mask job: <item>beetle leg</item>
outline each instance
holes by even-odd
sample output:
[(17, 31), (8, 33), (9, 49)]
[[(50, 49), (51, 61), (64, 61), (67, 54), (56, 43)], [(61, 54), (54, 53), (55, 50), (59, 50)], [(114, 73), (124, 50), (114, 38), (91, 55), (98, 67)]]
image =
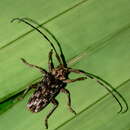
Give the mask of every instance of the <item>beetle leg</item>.
[(21, 58), (22, 62), (30, 67), (32, 67), (38, 69), (41, 73), (46, 74), (48, 72), (46, 70), (41, 67), (28, 63), (25, 59)]
[(66, 94), (68, 98), (68, 100), (67, 104), (69, 108), (70, 112), (74, 113), (76, 116), (76, 113), (71, 106), (71, 100), (70, 93), (67, 89), (63, 88), (62, 87), (61, 92), (62, 92)]
[(58, 102), (56, 99), (52, 99), (51, 103), (54, 105), (54, 106), (50, 112), (48, 114), (45, 119), (45, 126), (47, 130), (48, 128), (48, 120), (49, 118), (58, 106), (59, 103)]
[(36, 84), (33, 84), (26, 89), (25, 90), (22, 96), (17, 99), (22, 100), (31, 89), (36, 88), (38, 87), (38, 83), (34, 83)]
[(74, 79), (68, 79), (62, 81), (65, 83), (71, 83), (77, 81), (79, 81), (87, 79), (87, 77), (82, 77)]
[(53, 61), (52, 58), (53, 50), (51, 48), (51, 51), (49, 53), (48, 58), (49, 56), (48, 64), (49, 72), (51, 72), (54, 67)]

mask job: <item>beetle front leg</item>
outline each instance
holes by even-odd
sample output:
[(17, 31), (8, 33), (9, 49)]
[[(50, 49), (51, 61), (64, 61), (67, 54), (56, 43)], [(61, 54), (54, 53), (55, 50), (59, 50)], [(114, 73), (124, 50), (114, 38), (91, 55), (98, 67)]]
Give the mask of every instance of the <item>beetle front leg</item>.
[(68, 100), (67, 104), (69, 108), (70, 112), (74, 113), (76, 116), (76, 113), (71, 106), (71, 100), (70, 93), (67, 89), (63, 88), (62, 87), (61, 92), (62, 92), (66, 94), (68, 98)]
[(46, 70), (41, 67), (28, 63), (25, 59), (21, 58), (22, 62), (30, 67), (32, 67), (38, 69), (41, 73), (46, 74), (48, 72)]
[(80, 78), (72, 79), (68, 79), (62, 81), (65, 83), (70, 83), (83, 80), (87, 79), (87, 77), (81, 77)]
[(52, 99), (51, 103), (54, 105), (53, 109), (49, 112), (45, 119), (45, 126), (47, 130), (48, 128), (48, 120), (49, 118), (58, 106), (59, 103), (58, 102), (56, 99)]
[(53, 50), (51, 48), (51, 51), (49, 53), (48, 58), (49, 56), (48, 64), (49, 72), (51, 72), (54, 67), (53, 61), (52, 58)]

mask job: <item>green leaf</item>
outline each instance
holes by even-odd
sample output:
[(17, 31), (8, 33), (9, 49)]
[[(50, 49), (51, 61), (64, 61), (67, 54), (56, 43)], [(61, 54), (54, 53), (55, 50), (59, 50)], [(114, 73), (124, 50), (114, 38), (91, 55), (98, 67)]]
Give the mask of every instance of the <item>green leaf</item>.
[[(20, 60), (21, 56), (29, 62), (43, 67), (47, 70), (48, 54), (50, 50), (48, 42), (44, 39), (38, 33), (22, 23), (9, 23), (10, 19), (16, 17), (30, 17), (46, 27), (57, 37), (60, 42), (69, 65), (74, 68), (79, 68), (91, 73), (96, 74), (112, 84), (115, 88), (121, 84), (122, 84), (120, 92), (125, 97), (129, 105), (129, 89), (130, 82), (126, 80), (130, 79), (130, 70), (129, 72), (130, 64), (129, 60), (130, 58), (130, 19), (129, 14), (130, 10), (129, 6), (130, 4), (129, 0), (111, 0), (107, 1), (103, 0), (87, 0), (82, 1), (78, 0), (74, 1), (66, 0), (48, 1), (50, 2), (42, 1), (37, 2), (33, 1), (24, 2), (26, 1), (15, 2), (11, 3), (10, 1), (6, 0), (1, 2), (0, 6), (1, 13), (4, 7), (6, 9), (5, 14), (0, 14), (1, 18), (2, 18), (0, 24), (1, 28), (0, 33), (1, 37), (0, 46), (0, 102), (0, 129), (5, 130), (27, 130), (44, 129), (44, 120), (47, 114), (52, 107), (51, 104), (42, 111), (36, 114), (33, 114), (26, 109), (26, 104), (32, 92), (27, 95), (24, 100), (20, 101), (16, 100), (17, 95), (33, 82), (41, 77), (40, 73), (24, 65)], [(105, 97), (107, 91), (91, 79), (86, 81), (69, 84), (67, 87), (71, 93), (72, 101), (72, 105), (78, 114), (75, 116), (67, 110), (67, 98), (65, 94), (60, 94), (56, 97), (60, 105), (53, 115), (49, 118), (49, 130), (60, 129), (76, 130), (80, 129), (97, 130), (105, 130), (109, 129), (118, 130), (130, 129), (129, 120), (129, 112), (122, 114), (116, 114), (119, 106), (114, 99), (110, 96)], [(78, 75), (71, 75), (72, 78), (80, 76)], [(23, 8), (20, 8), (22, 4)], [(55, 62), (57, 64), (56, 59)]]

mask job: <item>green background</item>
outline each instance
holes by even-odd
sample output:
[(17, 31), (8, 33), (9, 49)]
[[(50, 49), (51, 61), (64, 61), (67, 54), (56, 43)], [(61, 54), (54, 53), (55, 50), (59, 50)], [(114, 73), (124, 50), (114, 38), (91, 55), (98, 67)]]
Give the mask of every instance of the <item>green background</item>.
[[(101, 77), (112, 84), (115, 88), (119, 88), (119, 92), (123, 95), (130, 105), (130, 61), (129, 63), (130, 55), (130, 1), (128, 0), (71, 0), (37, 0), (39, 1), (31, 0), (18, 0), (20, 1), (1, 0), (0, 5), (0, 62), (0, 130), (41, 130), (45, 129), (44, 122), (45, 117), (52, 107), (51, 103), (42, 111), (36, 114), (33, 114), (26, 109), (26, 104), (30, 95), (33, 93), (31, 92), (21, 101), (17, 101), (15, 95), (23, 90), (34, 81), (40, 78), (40, 73), (24, 65), (20, 60), (21, 56), (29, 62), (43, 67), (47, 70), (48, 54), (50, 47), (47, 41), (41, 37), (38, 33), (26, 25), (15, 23), (10, 23), (10, 19), (17, 17), (28, 17), (35, 20), (46, 27), (57, 37), (61, 44), (62, 48), (70, 67), (82, 69), (86, 71), (97, 75)], [(78, 114), (75, 116), (67, 110), (67, 98), (65, 94), (60, 94), (56, 97), (59, 102), (59, 107), (49, 119), (49, 130), (80, 130), (78, 129), (87, 130), (130, 130), (130, 112), (123, 114), (117, 114), (119, 107), (111, 95), (107, 95), (107, 91), (92, 80), (87, 80), (85, 81), (68, 84), (67, 88), (71, 92), (72, 104), (73, 107)], [(72, 78), (80, 76), (78, 75), (71, 75)]]

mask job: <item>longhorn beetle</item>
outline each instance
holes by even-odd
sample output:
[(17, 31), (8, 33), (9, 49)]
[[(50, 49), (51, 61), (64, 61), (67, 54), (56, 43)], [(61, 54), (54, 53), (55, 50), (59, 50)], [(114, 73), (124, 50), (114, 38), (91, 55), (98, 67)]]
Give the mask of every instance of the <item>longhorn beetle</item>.
[[(33, 68), (36, 69), (41, 72), (42, 76), (42, 77), (41, 81), (35, 83), (28, 87), (24, 92), (23, 97), (27, 94), (29, 90), (34, 89), (35, 89), (34, 93), (33, 94), (29, 100), (27, 104), (27, 107), (30, 111), (35, 113), (40, 111), (46, 107), (49, 103), (52, 103), (54, 105), (52, 109), (48, 114), (45, 119), (45, 127), (48, 128), (48, 120), (51, 115), (55, 110), (58, 106), (59, 102), (55, 99), (58, 94), (61, 93), (61, 92), (66, 94), (68, 98), (68, 100), (67, 104), (69, 109), (72, 113), (76, 115), (76, 113), (72, 107), (71, 106), (71, 100), (70, 93), (67, 89), (66, 87), (68, 83), (72, 83), (72, 82), (84, 80), (89, 78), (94, 80), (103, 87), (109, 92), (110, 92), (119, 105), (120, 107), (119, 113), (122, 112), (122, 113), (127, 112), (128, 108), (128, 105), (126, 101), (122, 95), (115, 89), (112, 87), (113, 86), (101, 78), (95, 75), (85, 71), (78, 69), (74, 69), (67, 66), (67, 63), (61, 47), (59, 42), (55, 37), (47, 28), (43, 27), (43, 29), (49, 33), (51, 37), (55, 40), (58, 46), (60, 51), (60, 56), (58, 53), (55, 47), (49, 38), (37, 27), (36, 27), (29, 22), (31, 22), (38, 25), (40, 28), (40, 25), (28, 18), (15, 18), (10, 22), (17, 21), (22, 22), (28, 25), (40, 33), (48, 42), (51, 46), (52, 48), (48, 56), (48, 71), (41, 67), (28, 63), (25, 59), (21, 58), (22, 62), (28, 66)], [(71, 72), (84, 75), (84, 77), (80, 77), (75, 79), (69, 79), (69, 75)], [(55, 52), (55, 55), (59, 65), (55, 67), (53, 63), (53, 57), (52, 59), (53, 51)], [(123, 109), (123, 105), (122, 105), (120, 100), (117, 97), (117, 95), (121, 98), (125, 105), (126, 107), (124, 111)]]

